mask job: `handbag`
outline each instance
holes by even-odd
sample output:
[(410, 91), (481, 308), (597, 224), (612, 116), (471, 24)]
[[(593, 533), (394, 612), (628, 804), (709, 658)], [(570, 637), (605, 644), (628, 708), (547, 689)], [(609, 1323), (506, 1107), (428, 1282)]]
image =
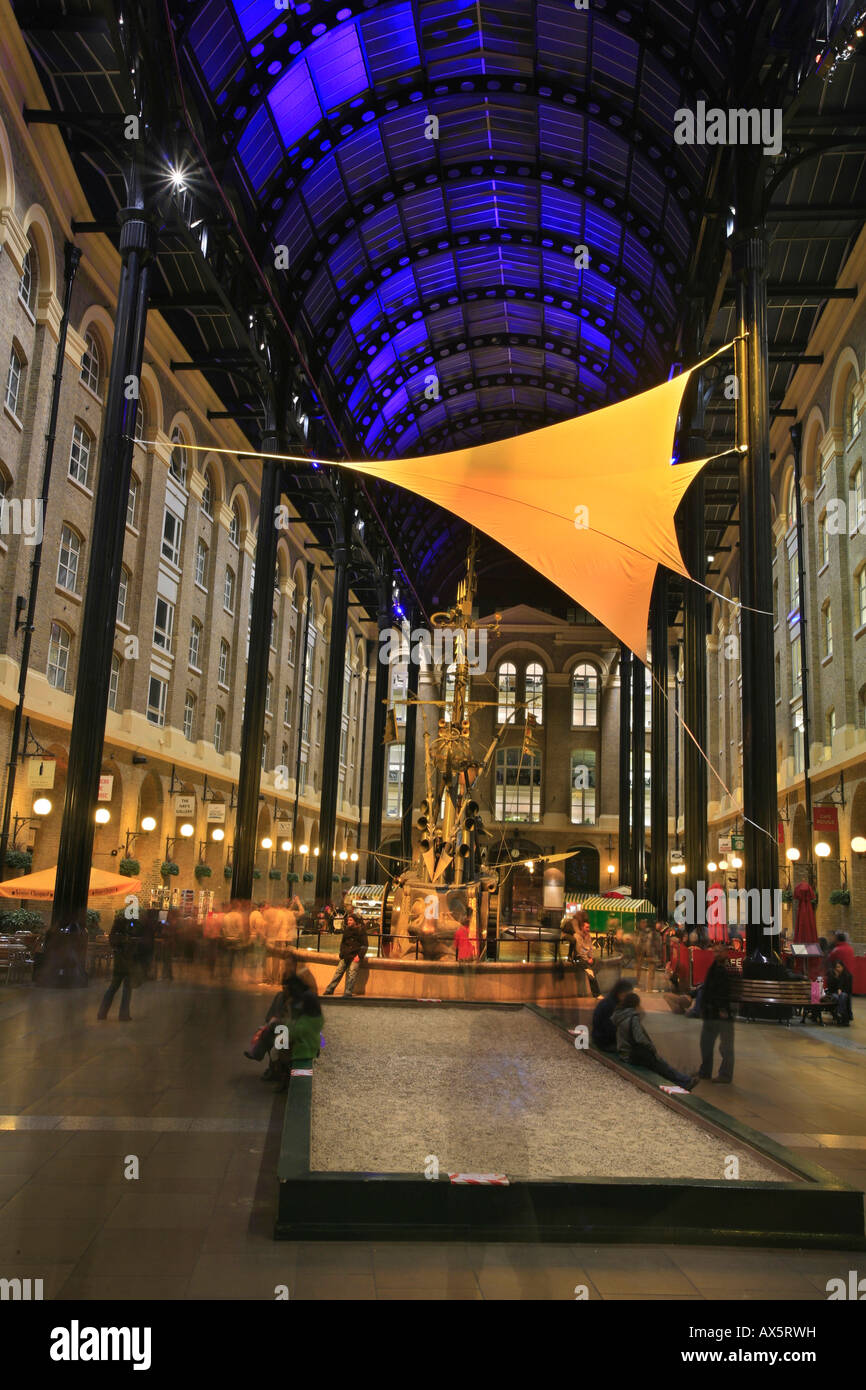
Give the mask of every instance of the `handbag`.
[(269, 1047), (269, 1036), (271, 1032), (270, 1026), (266, 1024), (261, 1026), (253, 1035), (250, 1042), (247, 1054), (257, 1061), (262, 1061)]

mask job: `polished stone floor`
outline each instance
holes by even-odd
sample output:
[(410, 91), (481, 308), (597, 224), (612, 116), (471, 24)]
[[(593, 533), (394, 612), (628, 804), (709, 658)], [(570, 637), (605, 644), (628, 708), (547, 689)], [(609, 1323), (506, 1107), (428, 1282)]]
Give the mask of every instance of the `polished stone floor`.
[[(591, 1299), (824, 1299), (827, 1280), (866, 1269), (865, 1253), (691, 1247), (338, 1243), (298, 1244), (272, 1241), (276, 1160), (283, 1101), (258, 1081), (259, 1070), (241, 1055), (273, 987), (179, 979), (149, 984), (133, 998), (133, 1023), (96, 1022), (96, 1006), (104, 982), (67, 994), (4, 985), (0, 994), (0, 1277), (43, 1278), (46, 1299), (270, 1299), (284, 1285), (293, 1299), (575, 1299), (577, 1290)], [(738, 1024), (735, 1085), (705, 1088), (712, 1103), (776, 1138), (861, 1190), (866, 1184), (866, 1042), (866, 1008), (859, 1002), (859, 1026), (847, 1031)], [(661, 1001), (648, 995), (650, 1031), (669, 1060), (682, 1067), (695, 1065), (699, 1024), (667, 1013)]]

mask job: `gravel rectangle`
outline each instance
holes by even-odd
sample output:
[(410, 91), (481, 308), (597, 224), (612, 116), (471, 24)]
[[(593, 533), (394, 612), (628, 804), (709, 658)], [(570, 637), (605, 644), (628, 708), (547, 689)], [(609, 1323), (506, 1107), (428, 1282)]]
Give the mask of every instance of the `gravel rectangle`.
[(363, 1004), (326, 1008), (324, 1033), (327, 1044), (314, 1068), (311, 1163), (312, 1171), (423, 1173), (434, 1155), (441, 1172), (503, 1173), (517, 1178), (589, 1177), (724, 1179), (731, 1174), (731, 1157), (738, 1159), (740, 1181), (791, 1181), (790, 1176), (732, 1141), (714, 1135), (575, 1048), (567, 1035), (531, 1012), (490, 1008), (392, 1007)]

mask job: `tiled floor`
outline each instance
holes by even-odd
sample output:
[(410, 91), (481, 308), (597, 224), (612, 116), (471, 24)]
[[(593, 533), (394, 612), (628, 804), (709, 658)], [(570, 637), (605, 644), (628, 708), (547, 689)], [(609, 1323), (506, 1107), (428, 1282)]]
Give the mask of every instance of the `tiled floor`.
[[(0, 999), (0, 1276), (43, 1278), (45, 1297), (65, 1299), (273, 1299), (284, 1286), (292, 1299), (662, 1299), (824, 1299), (828, 1279), (866, 1268), (864, 1252), (808, 1252), (696, 1247), (335, 1243), (295, 1244), (271, 1239), (276, 1193), (275, 1167), (282, 1107), (241, 1053), (271, 992), (267, 987), (227, 988), (179, 981), (149, 985), (134, 998), (134, 1024), (96, 1023), (99, 986), (65, 994), (5, 986)], [(737, 1027), (737, 1068), (734, 1087), (706, 1087), (711, 1102), (862, 1189), (866, 1180), (866, 1045), (851, 1033), (744, 1024)], [(695, 1064), (699, 1024), (670, 1014), (650, 996), (650, 1031), (672, 1063), (686, 1067)]]

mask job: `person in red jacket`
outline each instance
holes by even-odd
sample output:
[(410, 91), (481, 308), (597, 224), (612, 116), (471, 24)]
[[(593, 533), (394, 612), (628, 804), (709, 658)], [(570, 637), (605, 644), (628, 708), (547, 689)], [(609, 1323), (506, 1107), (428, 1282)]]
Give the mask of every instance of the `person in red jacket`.
[(837, 930), (834, 934), (834, 945), (829, 954), (829, 963), (831, 967), (834, 961), (839, 960), (853, 978), (855, 955), (853, 948), (848, 939), (847, 932)]

